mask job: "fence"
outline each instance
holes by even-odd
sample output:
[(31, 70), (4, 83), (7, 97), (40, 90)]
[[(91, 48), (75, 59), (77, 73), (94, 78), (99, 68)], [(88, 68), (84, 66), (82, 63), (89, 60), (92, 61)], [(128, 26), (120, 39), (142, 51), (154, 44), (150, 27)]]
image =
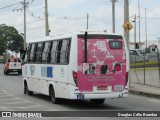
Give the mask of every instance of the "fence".
[(130, 68), (131, 66), (130, 73), (130, 81), (131, 83), (135, 83), (147, 85), (158, 87), (160, 87), (160, 53), (158, 49), (156, 50), (158, 51), (151, 53), (141, 52), (141, 55), (137, 55), (139, 54), (132, 56), (134, 55), (130, 55), (130, 62), (131, 60)]

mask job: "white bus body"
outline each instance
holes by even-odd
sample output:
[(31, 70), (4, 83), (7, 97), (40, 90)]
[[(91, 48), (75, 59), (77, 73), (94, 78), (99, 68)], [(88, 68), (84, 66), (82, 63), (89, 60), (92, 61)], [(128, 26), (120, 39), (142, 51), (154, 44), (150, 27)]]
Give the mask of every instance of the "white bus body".
[(33, 92), (41, 93), (47, 95), (51, 96), (51, 101), (55, 104), (58, 100), (58, 98), (73, 99), (90, 99), (92, 103), (97, 103), (102, 104), (106, 98), (119, 98), (128, 97), (129, 83), (128, 77), (129, 67), (129, 53), (127, 48), (126, 43), (122, 35), (109, 34), (105, 33), (94, 33), (87, 32), (83, 33), (79, 33), (70, 35), (65, 35), (54, 37), (47, 37), (46, 39), (38, 40), (29, 44), (25, 59), (25, 63), (22, 69), (22, 77), (24, 81), (24, 93), (33, 94)]

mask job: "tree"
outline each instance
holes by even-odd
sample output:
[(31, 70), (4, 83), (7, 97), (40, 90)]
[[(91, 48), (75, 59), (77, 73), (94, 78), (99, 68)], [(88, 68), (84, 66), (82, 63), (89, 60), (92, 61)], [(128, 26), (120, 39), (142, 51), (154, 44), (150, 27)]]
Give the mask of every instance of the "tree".
[(24, 42), (23, 36), (22, 34), (18, 34), (20, 33), (12, 26), (8, 26), (4, 24), (1, 24), (0, 27), (0, 50), (3, 52), (8, 49), (8, 50), (15, 51), (16, 53), (20, 50), (19, 49), (23, 48), (23, 40)]

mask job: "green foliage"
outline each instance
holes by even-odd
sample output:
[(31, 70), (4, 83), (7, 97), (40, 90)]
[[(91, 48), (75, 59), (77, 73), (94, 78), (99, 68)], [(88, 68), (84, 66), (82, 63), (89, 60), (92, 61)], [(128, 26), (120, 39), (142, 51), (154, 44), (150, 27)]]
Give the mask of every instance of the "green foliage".
[(24, 42), (22, 34), (19, 34), (17, 30), (12, 26), (8, 26), (4, 24), (1, 24), (0, 27), (0, 50), (3, 52), (8, 49), (9, 50), (13, 51), (18, 52), (20, 48), (23, 48), (23, 40)]

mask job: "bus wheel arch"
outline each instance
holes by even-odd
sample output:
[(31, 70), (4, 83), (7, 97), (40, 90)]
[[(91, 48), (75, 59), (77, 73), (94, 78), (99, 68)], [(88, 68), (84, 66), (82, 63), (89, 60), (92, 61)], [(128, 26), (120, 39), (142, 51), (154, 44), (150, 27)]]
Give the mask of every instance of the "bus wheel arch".
[(24, 80), (24, 94), (33, 95), (33, 91), (29, 91), (28, 88), (27, 82), (28, 81)]
[(55, 90), (53, 85), (51, 83), (49, 86), (49, 95), (51, 99), (51, 101), (53, 104), (57, 104), (58, 102), (58, 98), (56, 98), (55, 94)]

